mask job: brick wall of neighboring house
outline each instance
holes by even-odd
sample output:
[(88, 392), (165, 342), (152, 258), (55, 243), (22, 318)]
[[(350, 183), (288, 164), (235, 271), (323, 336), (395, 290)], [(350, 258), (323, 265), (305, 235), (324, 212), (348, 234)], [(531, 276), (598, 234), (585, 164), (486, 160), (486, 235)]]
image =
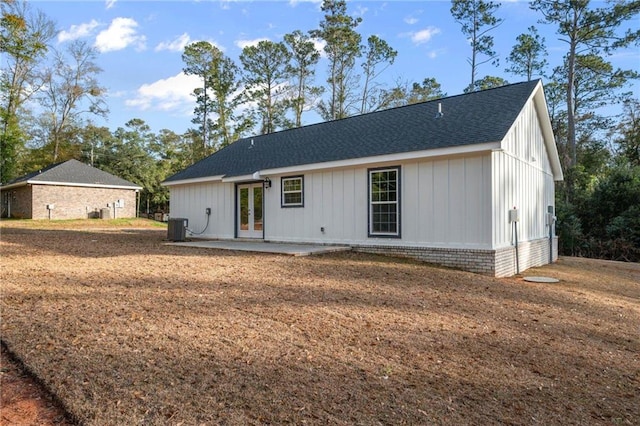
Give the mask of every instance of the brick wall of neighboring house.
[(1, 191), (0, 198), (2, 205), (2, 209), (1, 213), (2, 217), (8, 217), (26, 219), (31, 219), (32, 203), (32, 189), (30, 185), (25, 185)]
[[(115, 218), (136, 217), (136, 195), (135, 190), (69, 186), (43, 185), (33, 185), (33, 219), (74, 219), (100, 216), (100, 210), (109, 206), (109, 218)], [(114, 208), (114, 203), (119, 199), (124, 200), (124, 208)], [(54, 204), (53, 210), (46, 209), (49, 204)]]

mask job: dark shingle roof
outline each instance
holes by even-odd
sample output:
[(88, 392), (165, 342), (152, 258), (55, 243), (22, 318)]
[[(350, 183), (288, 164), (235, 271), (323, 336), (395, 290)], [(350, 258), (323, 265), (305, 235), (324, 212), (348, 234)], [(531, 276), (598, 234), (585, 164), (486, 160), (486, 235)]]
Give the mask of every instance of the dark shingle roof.
[[(165, 182), (176, 181), (222, 175), (231, 177), (251, 174), (260, 170), (415, 151), (501, 141), (512, 125), (538, 83), (538, 80), (504, 86), (497, 88), (425, 102), (269, 134), (241, 139), (169, 178)], [(435, 118), (438, 110), (438, 104), (442, 105), (443, 117)]]
[(133, 183), (96, 168), (90, 166), (73, 159), (64, 162), (54, 164), (45, 168), (25, 175), (17, 178), (9, 182), (4, 186), (14, 185), (22, 183), (35, 183), (39, 182), (48, 183), (52, 182), (64, 184), (75, 184), (105, 186), (130, 187), (134, 189), (142, 188)]

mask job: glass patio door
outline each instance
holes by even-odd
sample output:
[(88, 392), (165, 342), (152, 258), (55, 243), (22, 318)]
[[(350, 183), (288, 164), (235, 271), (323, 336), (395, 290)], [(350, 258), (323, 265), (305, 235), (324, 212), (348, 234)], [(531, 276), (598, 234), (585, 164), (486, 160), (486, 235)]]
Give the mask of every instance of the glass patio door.
[(238, 185), (238, 200), (237, 204), (238, 208), (238, 238), (264, 238), (263, 229), (263, 183), (254, 183), (252, 184), (246, 184)]

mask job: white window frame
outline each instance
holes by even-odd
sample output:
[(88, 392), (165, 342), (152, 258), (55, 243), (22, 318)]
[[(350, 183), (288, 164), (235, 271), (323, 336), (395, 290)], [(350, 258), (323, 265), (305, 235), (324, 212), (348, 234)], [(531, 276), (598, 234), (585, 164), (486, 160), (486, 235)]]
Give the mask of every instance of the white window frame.
[[(281, 180), (281, 207), (304, 207), (304, 178), (303, 174), (298, 176), (282, 177)], [(293, 190), (285, 191), (285, 182), (290, 181), (297, 181), (298, 179), (300, 182), (300, 190)], [(294, 203), (289, 202), (288, 204), (285, 200), (285, 194), (295, 194), (300, 193), (300, 202)]]
[[(377, 168), (368, 170), (368, 207), (369, 211), (368, 220), (368, 225), (369, 237), (382, 237), (399, 238), (401, 237), (400, 228), (401, 223), (400, 216), (400, 184), (401, 170), (400, 166), (393, 166), (395, 167)], [(373, 194), (372, 175), (385, 172), (395, 172), (396, 176), (395, 184), (396, 188), (396, 194), (395, 201), (373, 201)], [(374, 230), (374, 205), (384, 205), (395, 205), (396, 225), (396, 232), (382, 232)]]

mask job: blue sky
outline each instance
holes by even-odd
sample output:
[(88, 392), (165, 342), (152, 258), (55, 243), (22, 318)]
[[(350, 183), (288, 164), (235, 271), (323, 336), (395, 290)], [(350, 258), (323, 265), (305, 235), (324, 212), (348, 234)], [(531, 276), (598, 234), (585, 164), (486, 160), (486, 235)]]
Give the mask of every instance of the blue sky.
[[(200, 84), (196, 77), (182, 74), (183, 63), (181, 57), (185, 44), (205, 39), (217, 46), (238, 63), (242, 47), (266, 39), (281, 42), (283, 35), (298, 29), (304, 32), (316, 28), (323, 17), (319, 1), (288, 0), (272, 1), (131, 1), (127, 0), (87, 1), (31, 1), (33, 7), (40, 10), (56, 23), (60, 31), (54, 43), (59, 50), (74, 39), (85, 40), (99, 50), (98, 63), (103, 70), (98, 79), (108, 92), (107, 100), (110, 110), (108, 120), (94, 119), (95, 124), (116, 128), (135, 118), (143, 119), (155, 131), (165, 128), (181, 134), (190, 127), (194, 103), (191, 91)], [(470, 66), (466, 62), (471, 50), (458, 24), (451, 18), (449, 1), (348, 1), (348, 13), (363, 18), (358, 30), (364, 39), (375, 33), (399, 52), (396, 61), (381, 78), (391, 84), (396, 81), (420, 82), (425, 78), (436, 78), (448, 95), (460, 94), (470, 81)], [(504, 23), (493, 32), (496, 51), (500, 52), (500, 66), (486, 64), (478, 69), (478, 77), (497, 75), (515, 83), (522, 78), (505, 73), (506, 59), (517, 37), (533, 24), (546, 39), (550, 66), (559, 65), (567, 44), (559, 40), (552, 26), (537, 23), (539, 16), (529, 9), (527, 2), (509, 1), (502, 4), (496, 16), (504, 18)], [(630, 48), (609, 59), (618, 67), (640, 69), (640, 53), (637, 48)], [(323, 85), (326, 77), (326, 63), (321, 61), (316, 72), (316, 84)], [(317, 114), (309, 113), (302, 118), (305, 124), (319, 121)], [(640, 91), (637, 83), (632, 88), (637, 95)]]

